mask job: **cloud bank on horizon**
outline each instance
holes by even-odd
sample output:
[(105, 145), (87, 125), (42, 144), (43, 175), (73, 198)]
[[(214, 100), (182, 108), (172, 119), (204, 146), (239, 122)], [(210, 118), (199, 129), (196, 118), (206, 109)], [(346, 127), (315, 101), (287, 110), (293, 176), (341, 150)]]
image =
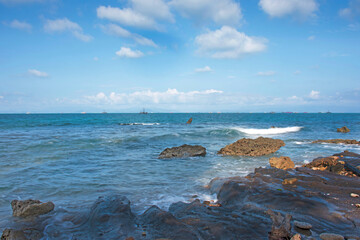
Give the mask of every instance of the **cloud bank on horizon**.
[(0, 29), (2, 38), (0, 62), (3, 69), (0, 73), (0, 112), (39, 112), (118, 111), (137, 111), (143, 107), (160, 111), (243, 111), (309, 111), (360, 112), (360, 45), (360, 0), (331, 1), (307, 0), (259, 0), (255, 1), (235, 0), (135, 0), (92, 2), (75, 2), (67, 0), (0, 0)]

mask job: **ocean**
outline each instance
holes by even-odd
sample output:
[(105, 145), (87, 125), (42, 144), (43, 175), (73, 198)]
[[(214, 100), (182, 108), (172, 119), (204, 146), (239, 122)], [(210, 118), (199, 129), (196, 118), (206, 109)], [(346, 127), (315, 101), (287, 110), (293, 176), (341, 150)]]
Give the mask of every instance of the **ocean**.
[[(0, 231), (12, 224), (10, 201), (14, 199), (36, 199), (55, 202), (56, 207), (55, 218), (61, 226), (61, 213), (66, 212), (87, 212), (98, 197), (116, 193), (123, 194), (130, 199), (134, 212), (141, 213), (153, 204), (166, 210), (170, 204), (179, 201), (190, 201), (195, 195), (202, 200), (212, 200), (217, 198), (204, 187), (214, 177), (245, 176), (256, 168), (269, 166), (268, 159), (273, 156), (288, 156), (299, 166), (318, 157), (331, 155), (347, 150), (360, 154), (360, 145), (311, 144), (312, 140), (340, 138), (360, 140), (360, 114), (308, 113), (195, 113), (178, 114), (158, 113), (148, 114), (0, 114)], [(216, 154), (219, 149), (241, 138), (256, 138), (260, 136), (282, 139), (287, 145), (274, 154), (260, 157), (223, 157)], [(207, 149), (207, 155), (203, 157), (176, 159), (157, 159), (158, 155), (167, 147), (179, 146), (183, 144), (202, 145)], [(346, 125), (351, 131), (347, 133), (337, 133), (335, 129)], [(191, 125), (184, 124), (191, 116), (193, 120)]]

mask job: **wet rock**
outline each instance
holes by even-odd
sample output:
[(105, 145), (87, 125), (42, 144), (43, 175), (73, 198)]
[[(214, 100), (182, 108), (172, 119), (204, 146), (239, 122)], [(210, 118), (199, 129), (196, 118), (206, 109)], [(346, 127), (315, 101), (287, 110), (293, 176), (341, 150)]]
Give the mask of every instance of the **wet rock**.
[(344, 126), (340, 128), (337, 128), (337, 132), (347, 133), (350, 132), (350, 129), (345, 126)]
[(324, 171), (324, 170), (336, 173), (338, 173), (342, 171), (344, 171), (344, 164), (338, 161), (339, 159), (339, 157), (335, 156), (329, 156), (331, 157), (320, 158), (314, 159), (311, 163), (303, 165), (303, 167), (310, 168), (314, 170), (317, 170)]
[(185, 224), (175, 218), (171, 213), (164, 211), (160, 209), (156, 206), (152, 206), (140, 216), (140, 222), (142, 225), (147, 227), (147, 232), (151, 237), (150, 239), (162, 238), (192, 240), (198, 239), (196, 232), (191, 228)]
[(344, 139), (331, 139), (329, 140), (318, 140), (311, 142), (314, 143), (324, 143), (341, 144), (353, 144), (360, 145), (360, 142), (356, 140)]
[(295, 184), (296, 181), (297, 183), (297, 179), (295, 178), (286, 178), (288, 179), (284, 179), (282, 182), (283, 185), (291, 185)]
[(135, 215), (131, 212), (130, 202), (125, 196), (119, 195), (112, 195), (104, 197), (99, 197), (92, 207), (90, 212), (90, 216), (85, 227), (88, 234), (88, 239), (111, 239), (116, 236), (121, 239), (131, 236), (135, 229)]
[(285, 169), (283, 170), (294, 168), (295, 166), (294, 162), (288, 157), (282, 156), (280, 157), (273, 157), (269, 159), (270, 166), (273, 167), (280, 169)]
[(1, 237), (1, 240), (41, 240), (39, 239), (43, 238), (43, 234), (38, 230), (30, 228), (26, 228), (28, 229), (19, 230), (11, 229), (5, 229)]
[(191, 124), (193, 119), (191, 118), (185, 123), (187, 124)]
[(294, 225), (299, 228), (303, 229), (308, 230), (312, 228), (312, 225), (311, 224), (306, 222), (294, 221)]
[(17, 200), (13, 200), (11, 203), (12, 208), (13, 212), (13, 216), (18, 217), (32, 217), (45, 214), (51, 212), (54, 208), (55, 205), (51, 202), (43, 203), (38, 200), (34, 200), (30, 199), (28, 200), (23, 200), (25, 201)]
[(282, 141), (283, 140), (260, 137), (256, 139), (248, 139), (244, 138), (226, 146), (219, 151), (218, 154), (234, 156), (260, 156), (270, 154), (275, 152), (281, 148), (283, 146), (286, 144)]
[(194, 145), (196, 146), (191, 145), (187, 145), (185, 144), (179, 147), (167, 148), (162, 152), (161, 153), (158, 158), (160, 159), (169, 158), (177, 158), (188, 157), (205, 156), (206, 154), (206, 149), (203, 147), (199, 145)]
[(290, 240), (301, 240), (301, 235), (300, 234), (296, 234), (293, 236), (292, 237)]
[(292, 235), (291, 232), (291, 228), (290, 221), (292, 217), (292, 216), (288, 214), (284, 217), (279, 213), (274, 213), (270, 208), (267, 212), (270, 216), (273, 222), (271, 230), (271, 232), (269, 232), (269, 239), (272, 240), (286, 239), (290, 239)]
[(344, 240), (344, 237), (341, 235), (330, 233), (322, 233), (321, 235), (320, 233), (320, 238), (323, 240)]

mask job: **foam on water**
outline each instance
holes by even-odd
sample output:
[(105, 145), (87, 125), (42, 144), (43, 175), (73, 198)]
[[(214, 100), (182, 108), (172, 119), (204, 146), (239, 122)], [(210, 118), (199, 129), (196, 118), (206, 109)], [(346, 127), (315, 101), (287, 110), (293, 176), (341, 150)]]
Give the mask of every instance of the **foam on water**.
[(300, 130), (304, 127), (294, 126), (293, 127), (275, 128), (260, 129), (250, 128), (244, 128), (236, 127), (232, 129), (251, 135), (272, 135), (288, 133), (301, 131)]

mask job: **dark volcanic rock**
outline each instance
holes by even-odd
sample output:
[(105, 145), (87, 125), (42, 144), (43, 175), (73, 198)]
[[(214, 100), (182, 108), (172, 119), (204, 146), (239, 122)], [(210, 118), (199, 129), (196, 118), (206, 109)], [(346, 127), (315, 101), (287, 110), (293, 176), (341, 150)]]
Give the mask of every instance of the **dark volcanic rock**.
[(23, 200), (25, 201), (17, 200), (13, 200), (11, 203), (12, 208), (13, 212), (13, 216), (20, 217), (31, 217), (41, 215), (48, 213), (53, 210), (55, 205), (51, 202), (43, 203), (38, 200), (34, 200), (30, 199), (28, 200)]
[(266, 138), (260, 137), (256, 139), (248, 139), (244, 138), (237, 141), (221, 149), (218, 153), (218, 154), (235, 156), (260, 156), (270, 154), (275, 152), (281, 148), (283, 146), (285, 146), (285, 144), (282, 140), (276, 139)]
[(344, 126), (340, 128), (337, 128), (337, 132), (347, 133), (350, 132), (350, 129), (345, 126)]
[(283, 156), (279, 157), (273, 157), (269, 159), (270, 166), (273, 167), (286, 170), (286, 169), (290, 169), (295, 167), (295, 166), (294, 162), (288, 157)]
[(314, 143), (325, 143), (342, 144), (355, 144), (360, 145), (360, 142), (355, 140), (343, 139), (331, 139), (329, 140), (318, 140), (311, 142)]
[(177, 147), (170, 148), (166, 148), (159, 156), (160, 159), (167, 158), (177, 158), (188, 157), (205, 156), (206, 154), (206, 150), (204, 147), (197, 145), (193, 146), (184, 144), (184, 145)]
[(197, 235), (195, 230), (185, 224), (174, 217), (171, 213), (164, 211), (160, 209), (156, 206), (152, 206), (142, 215), (140, 217), (140, 222), (145, 229), (146, 225), (146, 236), (151, 237), (151, 239), (163, 238), (172, 239), (196, 240), (199, 239)]

